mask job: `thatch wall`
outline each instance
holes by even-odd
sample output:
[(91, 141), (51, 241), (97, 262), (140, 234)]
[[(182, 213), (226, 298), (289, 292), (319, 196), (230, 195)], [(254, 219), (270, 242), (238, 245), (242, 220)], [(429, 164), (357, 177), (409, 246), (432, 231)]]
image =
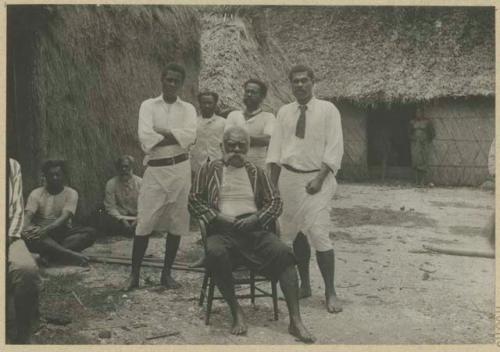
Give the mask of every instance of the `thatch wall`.
[(338, 176), (341, 178), (352, 180), (360, 180), (368, 178), (367, 149), (367, 117), (366, 110), (345, 101), (334, 101), (334, 103), (339, 110), (341, 115), (344, 145), (344, 154), (342, 162), (342, 167)]
[(466, 99), (441, 99), (423, 106), (423, 115), (432, 120), (436, 130), (436, 137), (433, 144), (430, 163), (431, 167), (430, 178), (436, 185), (467, 185), (476, 186), (483, 183), (488, 177), (487, 159), (491, 143), (495, 134), (495, 111), (493, 98), (473, 97)]
[[(186, 64), (188, 74), (182, 97), (193, 102), (197, 91), (200, 62), (199, 37), (199, 24), (195, 12), (187, 7), (164, 6), (9, 6), (8, 7), (8, 73), (8, 154), (17, 158), (22, 165), (26, 193), (38, 185), (40, 181), (38, 170), (43, 160), (49, 158), (62, 158), (69, 161), (71, 185), (80, 192), (79, 216), (86, 215), (102, 200), (104, 183), (114, 172), (113, 162), (118, 155), (126, 152), (136, 157), (140, 166), (143, 157), (137, 138), (137, 122), (139, 105), (145, 98), (160, 95), (160, 68), (167, 62), (173, 60)], [(142, 167), (137, 170), (142, 175)]]

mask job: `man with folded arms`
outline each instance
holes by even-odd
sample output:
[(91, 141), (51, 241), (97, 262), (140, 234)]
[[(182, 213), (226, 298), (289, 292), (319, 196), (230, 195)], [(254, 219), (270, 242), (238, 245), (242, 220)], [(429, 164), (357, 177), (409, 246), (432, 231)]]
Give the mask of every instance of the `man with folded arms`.
[(187, 208), (188, 196), (191, 184), (191, 170), (188, 151), (190, 146), (194, 143), (196, 136), (196, 110), (192, 104), (182, 101), (177, 95), (183, 84), (186, 76), (185, 69), (178, 64), (170, 63), (162, 71), (161, 80), (163, 94), (155, 98), (148, 99), (142, 103), (139, 112), (138, 135), (141, 146), (146, 155), (144, 162), (147, 166), (144, 175), (138, 199), (138, 220), (132, 250), (132, 267), (131, 274), (125, 285), (125, 290), (130, 290), (139, 286), (140, 268), (152, 232), (167, 232), (164, 265), (159, 283), (167, 288), (178, 288), (179, 284), (174, 280), (171, 274), (171, 269), (177, 253), (181, 237), (189, 232), (189, 214)]
[(286, 300), (290, 319), (289, 332), (304, 342), (313, 343), (315, 339), (302, 323), (299, 309), (298, 280), (294, 266), (295, 262), (292, 250), (282, 242), (270, 230), (281, 212), (282, 202), (277, 191), (270, 182), (264, 170), (247, 161), (246, 157), (250, 144), (250, 138), (245, 129), (235, 126), (225, 131), (223, 138), (223, 159), (208, 162), (202, 166), (196, 176), (189, 200), (189, 208), (192, 214), (206, 223), (208, 235), (206, 241), (206, 267), (212, 274), (216, 284), (230, 308), (233, 320), (231, 333), (237, 335), (246, 334), (247, 328), (243, 312), (235, 296), (232, 269), (240, 263), (271, 279), (279, 281)]
[(283, 213), (280, 221), (283, 237), (287, 241), (292, 241), (301, 279), (301, 296), (310, 295), (309, 266), (310, 252), (309, 241), (316, 251), (317, 262), (324, 281), (326, 306), (328, 312), (335, 313), (342, 310), (334, 288), (334, 251), (329, 237), (330, 223), (330, 203), (337, 187), (335, 176), (340, 167), (343, 153), (343, 142), (340, 115), (336, 107), (330, 102), (318, 99), (313, 96), (314, 76), (313, 72), (308, 66), (298, 65), (291, 69), (289, 76), (293, 93), (297, 101), (285, 105), (278, 111), (276, 124), (271, 139), (266, 162), (270, 164), (271, 179), (274, 185), (278, 186), (284, 202)]

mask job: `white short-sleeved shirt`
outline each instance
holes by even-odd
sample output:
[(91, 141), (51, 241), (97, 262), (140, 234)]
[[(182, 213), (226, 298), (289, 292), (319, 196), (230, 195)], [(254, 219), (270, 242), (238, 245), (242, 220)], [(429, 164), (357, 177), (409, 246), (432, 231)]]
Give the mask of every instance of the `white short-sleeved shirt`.
[[(232, 126), (239, 126), (246, 129), (250, 136), (268, 135), (271, 136), (273, 132), (276, 119), (272, 113), (262, 111), (246, 120), (242, 111), (232, 111), (227, 117), (225, 130)], [(268, 147), (264, 146), (254, 146), (249, 149), (247, 156), (248, 160), (258, 166), (263, 167), (265, 166), (266, 155)]]
[[(166, 103), (161, 94), (159, 97), (148, 99), (142, 103), (139, 112), (138, 131), (138, 135), (141, 146), (146, 155), (144, 162), (145, 165), (148, 160), (171, 157), (188, 152), (190, 146), (195, 142), (196, 134), (196, 110), (192, 104), (183, 101), (178, 97), (174, 103), (170, 104)], [(170, 130), (179, 143), (175, 145), (161, 146), (156, 145), (165, 138), (162, 135), (156, 132), (154, 127), (162, 127)]]
[(76, 212), (78, 198), (78, 194), (76, 190), (65, 186), (61, 192), (55, 195), (50, 194), (45, 187), (40, 187), (33, 190), (29, 196), (26, 205), (25, 210), (34, 213), (33, 223), (34, 225), (45, 226), (51, 223), (62, 215), (63, 210), (68, 210), (73, 216)]
[(305, 137), (302, 139), (295, 136), (296, 126), (300, 113), (299, 104), (295, 102), (285, 105), (278, 111), (276, 124), (271, 138), (266, 163), (286, 164), (300, 170), (308, 171), (320, 169), (323, 162), (335, 173), (340, 169), (344, 148), (340, 114), (337, 108), (330, 102), (313, 97), (307, 104)]
[(191, 160), (192, 170), (196, 172), (207, 159), (214, 160), (222, 158), (221, 145), (226, 121), (222, 116), (214, 115), (209, 118), (204, 118), (198, 115), (197, 122), (197, 132), (196, 141), (190, 152), (191, 156)]

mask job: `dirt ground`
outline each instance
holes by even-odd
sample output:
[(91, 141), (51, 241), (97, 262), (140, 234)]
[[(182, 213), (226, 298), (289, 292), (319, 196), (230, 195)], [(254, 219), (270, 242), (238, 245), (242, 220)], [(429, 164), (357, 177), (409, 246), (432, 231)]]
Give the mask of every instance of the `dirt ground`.
[[(338, 293), (344, 303), (344, 312), (335, 315), (329, 314), (324, 309), (322, 281), (314, 258), (311, 263), (313, 296), (301, 301), (302, 319), (322, 344), (485, 344), (494, 342), (494, 260), (488, 259), (425, 253), (418, 253), (424, 244), (464, 249), (491, 250), (482, 230), (494, 208), (494, 196), (491, 192), (469, 188), (415, 188), (403, 185), (341, 184), (332, 203), (332, 225), (330, 234), (336, 253), (336, 285)], [(116, 290), (128, 275), (129, 266), (93, 263), (89, 268), (49, 268), (43, 270), (45, 285), (41, 307), (42, 317), (59, 313), (72, 320), (67, 326), (44, 322), (35, 337), (39, 344), (294, 344), (299, 343), (287, 333), (288, 317), (285, 302), (279, 301), (280, 319), (273, 322), (271, 300), (267, 298), (258, 299), (254, 308), (247, 300), (242, 302), (249, 326), (248, 336), (236, 337), (228, 334), (230, 316), (226, 305), (220, 301), (215, 302), (210, 326), (204, 326), (204, 309), (197, 306), (202, 277), (199, 273), (176, 271), (176, 277), (183, 286), (174, 292), (158, 288), (159, 268), (143, 268), (143, 288), (127, 294)], [(101, 239), (88, 253), (107, 255), (131, 255), (131, 239), (123, 238)], [(193, 261), (201, 251), (197, 234), (194, 230), (188, 238), (182, 240), (178, 261)], [(160, 236), (150, 242), (148, 254), (163, 256), (164, 242)], [(162, 338), (148, 339), (157, 335), (169, 335)]]

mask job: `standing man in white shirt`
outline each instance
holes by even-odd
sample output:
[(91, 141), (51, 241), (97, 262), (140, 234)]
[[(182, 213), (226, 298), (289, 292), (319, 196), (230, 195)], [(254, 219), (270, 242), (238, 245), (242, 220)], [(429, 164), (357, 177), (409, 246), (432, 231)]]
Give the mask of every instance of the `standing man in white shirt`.
[[(299, 232), (304, 233), (316, 252), (317, 262), (325, 284), (326, 310), (331, 313), (341, 312), (342, 308), (336, 294), (334, 284), (334, 250), (329, 236), (330, 224), (330, 203), (337, 187), (335, 176), (340, 167), (343, 154), (343, 142), (340, 113), (332, 103), (315, 98), (313, 94), (314, 74), (311, 68), (302, 65), (292, 67), (289, 76), (293, 94), (297, 100), (280, 108), (277, 115), (276, 125), (272, 135), (266, 161), (270, 164), (271, 180), (279, 188), (284, 205), (280, 223), (284, 240), (289, 242), (296, 239)], [(301, 244), (294, 243), (294, 251), (297, 258), (301, 280), (301, 287), (310, 287), (308, 275), (303, 277), (309, 264), (310, 250), (307, 258), (309, 244), (304, 237)]]
[(261, 105), (267, 94), (267, 87), (265, 83), (257, 79), (249, 79), (244, 84), (244, 93), (243, 102), (247, 108), (243, 111), (233, 111), (227, 117), (226, 126), (226, 130), (232, 126), (244, 127), (250, 135), (250, 148), (248, 152), (247, 159), (259, 167), (265, 169), (265, 163), (267, 150), (276, 119), (272, 113), (262, 111)]
[(221, 144), (226, 120), (222, 117), (215, 114), (215, 112), (219, 97), (217, 93), (209, 91), (199, 93), (198, 99), (200, 110), (200, 115), (197, 119), (197, 130), (196, 141), (190, 152), (192, 173), (195, 174), (204, 163), (208, 160), (217, 160), (222, 158)]
[(146, 155), (143, 163), (148, 166), (145, 171), (138, 199), (138, 219), (132, 251), (132, 269), (131, 274), (125, 285), (125, 290), (130, 290), (139, 286), (140, 268), (152, 231), (167, 232), (164, 265), (159, 283), (167, 288), (178, 288), (179, 284), (172, 278), (171, 268), (176, 256), (181, 237), (189, 232), (189, 216), (187, 206), (189, 192), (191, 185), (191, 170), (188, 151), (190, 146), (194, 143), (196, 136), (196, 110), (192, 104), (182, 101), (177, 95), (183, 85), (186, 76), (185, 69), (177, 64), (171, 63), (166, 65), (162, 72), (161, 79), (163, 94), (155, 98), (148, 99), (142, 103), (139, 112), (138, 135), (141, 146)]

